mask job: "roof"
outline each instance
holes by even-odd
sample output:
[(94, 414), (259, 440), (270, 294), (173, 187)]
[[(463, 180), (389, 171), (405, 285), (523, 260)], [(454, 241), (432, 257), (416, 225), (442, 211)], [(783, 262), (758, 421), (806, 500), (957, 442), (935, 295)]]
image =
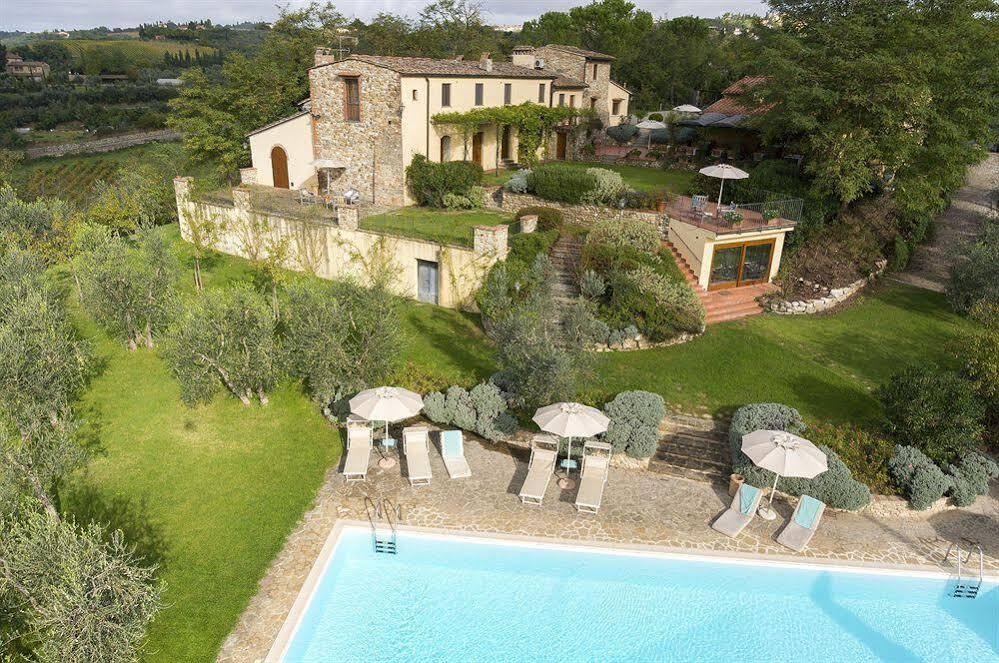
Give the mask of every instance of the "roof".
[(588, 87), (587, 83), (578, 79), (560, 74), (557, 74), (557, 76), (551, 85), (555, 88), (559, 88), (564, 89), (568, 88), (575, 89), (580, 88), (584, 89)]
[(415, 57), (381, 56), (358, 54), (353, 54), (336, 63), (354, 60), (371, 64), (392, 70), (404, 75), (512, 78), (547, 79), (557, 78), (553, 72), (523, 67), (507, 62), (493, 62), (492, 71), (485, 71), (479, 61), (471, 61)]
[(309, 111), (306, 110), (277, 120), (254, 130), (245, 135), (248, 137), (255, 135), (282, 124), (309, 114)]
[(611, 61), (616, 59), (614, 56), (573, 46), (557, 44), (550, 44), (544, 47), (559, 50), (590, 59)]
[(766, 108), (747, 105), (741, 96), (751, 89), (766, 81), (768, 77), (762, 76), (747, 76), (735, 82), (723, 90), (723, 96), (703, 110), (703, 114), (716, 113), (727, 115), (756, 115), (762, 113)]
[(759, 85), (766, 81), (769, 78), (765, 76), (747, 76), (740, 79), (726, 88), (722, 92), (723, 95), (739, 95), (750, 89)]

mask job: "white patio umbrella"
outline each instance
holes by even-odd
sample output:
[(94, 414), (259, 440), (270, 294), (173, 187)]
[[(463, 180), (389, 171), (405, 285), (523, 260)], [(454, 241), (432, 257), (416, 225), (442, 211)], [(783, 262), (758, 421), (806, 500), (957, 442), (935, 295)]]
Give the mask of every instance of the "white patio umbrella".
[(726, 164), (715, 164), (717, 165), (708, 166), (699, 170), (699, 173), (711, 177), (718, 178), (722, 180), (719, 193), (718, 203), (718, 207), (721, 208), (722, 195), (725, 179), (744, 179), (749, 177), (748, 173), (736, 167)]
[[(573, 437), (589, 437), (606, 431), (610, 422), (609, 418), (602, 412), (596, 408), (573, 402), (562, 402), (539, 408), (532, 419), (542, 430), (568, 439), (568, 448), (567, 461), (571, 460), (571, 446)], [(568, 474), (571, 463), (565, 461), (565, 465)]]
[(350, 412), (371, 421), (385, 421), (385, 438), (388, 438), (388, 424), (408, 418), (418, 413), (423, 408), (423, 400), (419, 394), (402, 388), (387, 386), (363, 390), (349, 400)]
[(693, 105), (689, 104), (685, 104), (674, 107), (674, 111), (682, 113), (700, 113), (701, 109)]
[(640, 129), (649, 130), (648, 141), (648, 146), (651, 147), (651, 130), (668, 128), (664, 122), (646, 119), (636, 125)]
[(812, 478), (828, 469), (826, 455), (808, 440), (784, 431), (766, 430), (757, 430), (743, 436), (741, 449), (757, 466), (775, 472), (775, 478), (768, 505), (764, 510), (760, 510), (761, 515), (770, 521), (775, 515), (771, 507), (778, 480), (781, 476), (790, 477)]

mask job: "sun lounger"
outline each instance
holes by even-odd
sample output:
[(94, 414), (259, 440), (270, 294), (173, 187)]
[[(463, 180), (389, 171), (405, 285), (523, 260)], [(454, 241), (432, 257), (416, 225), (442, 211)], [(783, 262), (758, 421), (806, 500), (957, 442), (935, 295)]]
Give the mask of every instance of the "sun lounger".
[(531, 447), (531, 454), (528, 467), (528, 473), (520, 492), (519, 496), (523, 504), (541, 505), (545, 493), (555, 470), (558, 453), (558, 440), (549, 436), (536, 435), (532, 440)]
[(739, 535), (754, 517), (759, 506), (762, 496), (762, 492), (759, 488), (743, 483), (737, 492), (730, 507), (710, 526), (717, 531), (733, 538)]
[(461, 430), (449, 430), (440, 432), (440, 440), (441, 452), (448, 474), (453, 479), (471, 477), (471, 470), (464, 455), (463, 446), (463, 436)]
[(791, 519), (776, 540), (787, 547), (800, 552), (805, 549), (816, 531), (825, 509), (825, 503), (806, 495), (802, 495)]
[(610, 458), (612, 451), (611, 445), (599, 442), (585, 442), (583, 450), (583, 459), (580, 482), (575, 503), (578, 511), (597, 514), (601, 504), (603, 491), (608, 479)]
[(346, 481), (364, 481), (366, 477), (372, 449), (372, 430), (367, 424), (355, 424), (348, 421), (347, 430), (347, 453), (344, 465), (343, 473)]
[(429, 434), (428, 429), (421, 427), (408, 427), (403, 430), (403, 452), (406, 457), (409, 481), (412, 486), (421, 485), (429, 485), (432, 477), (429, 458)]

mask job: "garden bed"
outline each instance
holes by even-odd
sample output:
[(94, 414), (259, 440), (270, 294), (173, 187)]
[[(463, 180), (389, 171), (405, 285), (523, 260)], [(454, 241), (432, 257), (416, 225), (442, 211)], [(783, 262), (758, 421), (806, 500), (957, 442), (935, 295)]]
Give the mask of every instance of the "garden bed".
[(459, 211), (452, 211), (413, 206), (362, 218), (359, 225), (362, 230), (399, 235), (441, 243), (471, 247), (473, 243), (474, 231), (475, 226), (486, 226), (509, 225), (512, 219), (507, 215), (485, 210)]

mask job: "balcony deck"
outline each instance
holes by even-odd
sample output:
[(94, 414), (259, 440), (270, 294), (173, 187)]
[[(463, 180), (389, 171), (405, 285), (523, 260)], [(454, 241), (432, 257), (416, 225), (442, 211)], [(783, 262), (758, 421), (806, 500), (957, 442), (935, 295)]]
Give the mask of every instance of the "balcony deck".
[[(691, 197), (681, 195), (669, 198), (666, 208), (666, 213), (669, 218), (722, 235), (785, 229), (790, 230), (796, 226), (797, 221), (780, 214), (789, 203), (798, 204), (798, 214), (800, 214), (800, 200), (780, 201), (773, 203), (756, 203), (736, 205), (734, 210), (729, 206), (723, 204), (720, 215), (717, 203), (708, 201), (696, 208)], [(732, 222), (724, 219), (725, 211), (735, 211), (743, 215), (742, 221)], [(786, 216), (797, 216), (791, 212)], [(766, 217), (763, 210), (767, 211)]]

